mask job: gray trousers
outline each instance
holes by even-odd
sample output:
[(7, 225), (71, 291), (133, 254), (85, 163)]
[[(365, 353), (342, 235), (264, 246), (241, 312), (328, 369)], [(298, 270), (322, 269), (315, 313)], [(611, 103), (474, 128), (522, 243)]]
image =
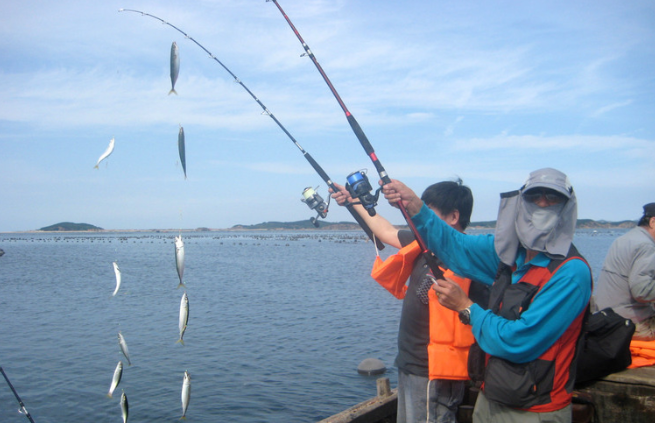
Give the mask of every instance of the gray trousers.
[(572, 405), (570, 404), (564, 408), (553, 412), (539, 413), (514, 409), (492, 401), (489, 401), (481, 391), (477, 398), (473, 415), (473, 423), (571, 423), (572, 419)]
[(633, 339), (643, 341), (650, 341), (655, 340), (655, 315), (641, 322), (636, 324), (635, 331), (633, 335)]
[(426, 377), (409, 374), (399, 370), (398, 375), (398, 396), (397, 423), (457, 423), (456, 416), (458, 407), (463, 399), (466, 382), (449, 380), (430, 380)]

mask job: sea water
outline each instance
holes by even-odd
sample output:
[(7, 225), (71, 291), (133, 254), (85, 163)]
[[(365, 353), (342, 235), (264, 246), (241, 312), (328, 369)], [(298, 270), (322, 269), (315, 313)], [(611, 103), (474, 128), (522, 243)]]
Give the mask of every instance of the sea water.
[[(184, 370), (191, 374), (191, 398), (187, 414), (188, 422), (316, 422), (376, 395), (376, 376), (361, 376), (355, 369), (365, 358), (377, 358), (385, 362), (392, 386), (396, 385), (396, 370), (393, 365), (401, 303), (374, 282), (369, 275), (376, 248), (359, 232), (308, 231), (304, 232), (182, 232), (186, 256), (183, 288), (179, 288), (175, 260), (174, 233), (140, 232), (112, 233), (50, 233), (0, 234), (0, 247), (6, 252), (0, 259), (0, 363), (35, 422), (121, 422), (120, 395), (124, 391), (130, 404), (129, 422), (177, 422), (182, 415), (181, 392)], [(574, 241), (597, 276), (610, 243), (626, 230), (580, 230)], [(0, 379), (0, 423), (27, 421), (8, 385)], [(190, 317), (183, 344), (177, 343), (180, 300), (185, 289), (189, 298)], [(124, 362), (123, 377), (112, 398), (106, 397), (117, 361)], [(118, 344), (119, 330), (127, 342), (132, 366), (128, 366)], [(116, 286), (113, 261), (122, 269), (122, 284), (116, 296), (111, 296)], [(383, 258), (395, 251), (390, 246), (381, 252)]]

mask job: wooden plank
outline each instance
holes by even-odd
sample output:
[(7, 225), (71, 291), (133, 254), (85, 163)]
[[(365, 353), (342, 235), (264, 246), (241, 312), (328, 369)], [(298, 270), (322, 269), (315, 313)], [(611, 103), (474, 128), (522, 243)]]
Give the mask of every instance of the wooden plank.
[(655, 366), (651, 366), (645, 367), (629, 369), (609, 375), (604, 380), (613, 382), (646, 385), (655, 387)]
[(620, 422), (625, 423), (655, 423), (655, 367), (644, 367), (635, 369), (630, 369), (610, 375), (601, 380), (592, 383), (578, 389), (580, 391), (589, 394), (593, 400), (599, 422), (606, 423)]
[(375, 397), (354, 406), (344, 411), (320, 421), (320, 423), (395, 423), (396, 419), (397, 405), (397, 387), (387, 395), (382, 397)]

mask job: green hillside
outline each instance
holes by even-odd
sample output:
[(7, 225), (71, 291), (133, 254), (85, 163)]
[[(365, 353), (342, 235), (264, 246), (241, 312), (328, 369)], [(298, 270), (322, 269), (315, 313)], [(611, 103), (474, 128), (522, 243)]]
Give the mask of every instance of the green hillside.
[(102, 230), (104, 229), (90, 224), (84, 223), (62, 222), (38, 229), (41, 231), (91, 231)]

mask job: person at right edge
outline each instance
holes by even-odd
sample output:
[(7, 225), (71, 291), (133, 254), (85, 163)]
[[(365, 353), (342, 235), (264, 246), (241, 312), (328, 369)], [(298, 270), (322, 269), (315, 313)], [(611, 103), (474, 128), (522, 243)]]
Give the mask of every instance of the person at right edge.
[(593, 303), (596, 310), (600, 310), (610, 307), (618, 314), (625, 318), (631, 319), (635, 324), (633, 339), (641, 341), (655, 341), (655, 203), (650, 203), (643, 206), (644, 212), (636, 227), (615, 240), (612, 244), (606, 257), (598, 281)]
[(575, 352), (592, 289), (591, 268), (572, 244), (577, 216), (577, 203), (575, 194), (567, 176), (558, 170), (546, 168), (532, 172), (523, 186), (515, 191), (502, 194), (495, 232), (491, 235), (463, 235), (444, 224), (403, 182), (394, 180), (382, 187), (385, 198), (394, 206), (401, 201), (430, 249), (455, 273), (493, 286), (488, 311), (477, 305), (451, 280), (439, 280), (433, 286), (442, 305), (458, 312), (463, 323), (470, 324), (477, 343), (486, 356), (483, 383), (475, 405), (473, 422), (485, 423), (572, 422), (572, 394), (575, 381)]

